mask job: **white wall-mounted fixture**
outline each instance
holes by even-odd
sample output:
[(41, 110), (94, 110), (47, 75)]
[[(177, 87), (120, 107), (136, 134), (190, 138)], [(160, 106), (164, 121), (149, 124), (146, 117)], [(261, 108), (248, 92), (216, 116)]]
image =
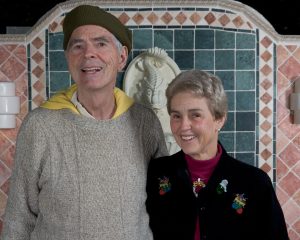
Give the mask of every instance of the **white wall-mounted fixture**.
[(15, 96), (15, 83), (13, 82), (0, 82), (0, 129), (8, 129), (15, 128), (16, 126), (16, 116), (14, 116), (20, 112), (20, 98), (17, 96)]
[(299, 78), (295, 80), (294, 85), (295, 83), (294, 90), (294, 94), (293, 92), (290, 96), (290, 110), (292, 110), (293, 111), (294, 119), (293, 123), (296, 124), (300, 124), (300, 78)]

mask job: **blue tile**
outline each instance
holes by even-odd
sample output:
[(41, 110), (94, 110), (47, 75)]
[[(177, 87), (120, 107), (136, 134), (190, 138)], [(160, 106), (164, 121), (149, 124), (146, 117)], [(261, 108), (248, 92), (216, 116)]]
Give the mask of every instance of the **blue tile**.
[(254, 70), (255, 68), (255, 51), (251, 50), (237, 50), (236, 53), (236, 69), (239, 70)]
[(237, 112), (236, 115), (236, 131), (255, 131), (256, 124), (255, 119), (255, 114), (257, 114), (253, 111), (254, 112)]
[(237, 32), (236, 39), (236, 48), (239, 49), (255, 49), (256, 41), (256, 36), (254, 34), (238, 33)]
[(148, 30), (141, 29), (143, 30), (133, 30), (133, 49), (147, 49), (152, 47), (153, 45), (153, 40), (152, 42), (153, 37), (153, 33), (152, 29), (146, 29)]
[(154, 30), (154, 46), (164, 49), (173, 49), (173, 30)]
[(220, 132), (219, 135), (219, 140), (220, 142), (227, 152), (233, 152), (234, 150), (234, 133), (232, 133)]
[(49, 51), (49, 67), (50, 71), (68, 71), (68, 68), (64, 53), (63, 51)]
[(216, 50), (215, 55), (215, 66), (216, 70), (229, 70), (227, 69), (233, 70), (234, 68), (234, 51), (232, 50)]
[(195, 49), (214, 49), (214, 36), (215, 38), (214, 30), (196, 30), (195, 33)]
[(48, 37), (49, 45), (48, 50), (63, 50), (63, 40), (64, 36), (63, 33), (49, 33)]
[(68, 88), (70, 85), (70, 76), (68, 72), (50, 72), (50, 92), (56, 92), (60, 90)]
[(244, 111), (255, 110), (255, 92), (253, 91), (240, 91), (236, 92), (236, 99), (239, 101), (236, 101), (236, 109), (237, 111), (241, 110)]
[(235, 33), (231, 32), (221, 31), (216, 31), (216, 49), (234, 49), (235, 47)]
[(214, 68), (214, 51), (210, 50), (196, 50), (195, 53), (195, 68), (205, 70), (213, 70)]
[(235, 71), (216, 71), (216, 73), (215, 74), (221, 79), (223, 86), (226, 92), (227, 89), (228, 90), (233, 90), (235, 89), (234, 72)]
[(225, 124), (221, 130), (222, 132), (231, 131), (235, 131), (234, 127), (235, 125), (235, 113), (233, 112), (228, 112), (227, 114), (227, 118)]
[(193, 69), (194, 67), (194, 51), (175, 51), (175, 61), (180, 69), (182, 70)]
[(192, 30), (175, 30), (174, 33), (174, 46), (175, 50), (178, 49), (194, 49), (194, 31)]
[(242, 162), (243, 162), (252, 166), (253, 166), (257, 165), (255, 163), (255, 154), (253, 153), (236, 153), (236, 159), (237, 159)]
[(251, 151), (255, 152), (255, 136), (254, 132), (237, 132), (236, 135), (236, 142), (238, 143), (236, 146), (236, 151), (239, 152)]
[(237, 71), (236, 74), (236, 89), (239, 90), (255, 90), (255, 71)]
[(228, 111), (234, 111), (235, 109), (235, 92), (233, 91), (225, 91), (227, 96), (228, 102)]

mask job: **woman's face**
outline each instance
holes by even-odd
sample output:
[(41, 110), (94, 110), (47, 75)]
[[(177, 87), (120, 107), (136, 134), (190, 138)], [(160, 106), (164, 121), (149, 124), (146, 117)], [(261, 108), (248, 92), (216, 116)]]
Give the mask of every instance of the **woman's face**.
[(208, 108), (207, 99), (205, 98), (200, 98), (189, 92), (182, 92), (177, 94), (171, 99), (170, 108), (170, 121), (171, 129), (177, 143), (181, 148), (185, 154), (191, 155), (194, 159), (205, 160), (213, 158), (217, 152), (218, 134), (218, 130), (222, 128), (225, 120), (225, 117), (216, 121)]

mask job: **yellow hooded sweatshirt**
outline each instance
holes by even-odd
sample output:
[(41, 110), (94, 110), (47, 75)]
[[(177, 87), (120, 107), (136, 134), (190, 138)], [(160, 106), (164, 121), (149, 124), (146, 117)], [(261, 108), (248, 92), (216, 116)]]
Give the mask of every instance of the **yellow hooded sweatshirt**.
[[(69, 109), (75, 113), (80, 114), (76, 107), (75, 106), (71, 101), (71, 99), (73, 95), (77, 89), (77, 85), (73, 84), (71, 87), (64, 91), (62, 91), (58, 93), (53, 96), (48, 100), (42, 104), (41, 103), (41, 107), (54, 110), (65, 109)], [(129, 107), (134, 103), (133, 99), (127, 96), (123, 91), (118, 88), (114, 87), (114, 94), (117, 106), (117, 108), (112, 118), (116, 118), (128, 110)]]

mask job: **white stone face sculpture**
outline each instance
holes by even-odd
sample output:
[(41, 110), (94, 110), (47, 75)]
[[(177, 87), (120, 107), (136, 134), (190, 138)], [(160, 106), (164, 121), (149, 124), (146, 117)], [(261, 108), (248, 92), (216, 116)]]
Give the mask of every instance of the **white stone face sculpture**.
[(170, 120), (166, 105), (167, 101), (165, 94), (165, 91), (168, 85), (180, 72), (180, 70), (177, 65), (168, 55), (165, 50), (155, 47), (156, 48), (151, 48), (134, 58), (127, 69), (124, 78), (124, 91), (136, 101), (152, 108), (160, 120), (164, 133), (167, 146), (170, 154), (177, 153), (180, 149), (173, 136), (170, 127)]

